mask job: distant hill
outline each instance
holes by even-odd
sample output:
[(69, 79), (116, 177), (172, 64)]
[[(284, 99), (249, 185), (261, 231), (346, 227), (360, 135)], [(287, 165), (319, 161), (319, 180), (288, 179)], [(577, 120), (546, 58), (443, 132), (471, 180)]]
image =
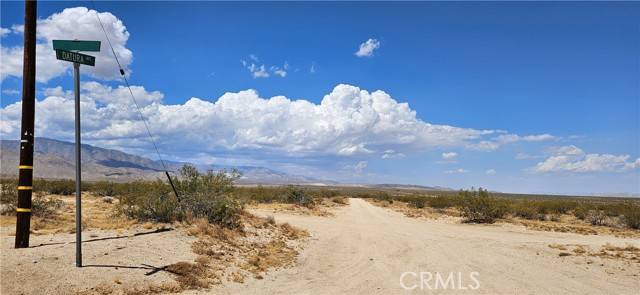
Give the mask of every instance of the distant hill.
[(453, 191), (453, 189), (447, 187), (435, 186), (410, 185), (404, 184), (373, 184), (369, 186), (372, 187), (378, 188), (397, 189), (419, 190), (423, 190), (444, 191)]
[[(158, 161), (112, 149), (107, 149), (84, 144), (81, 149), (82, 161), (82, 172), (83, 180), (96, 180), (129, 181), (139, 179), (155, 179), (159, 177), (164, 178), (162, 164)], [(34, 175), (38, 178), (63, 179), (75, 179), (75, 147), (73, 143), (40, 137), (35, 139), (34, 156)], [(246, 166), (233, 167), (229, 166), (205, 165), (193, 165), (202, 171), (211, 170), (231, 169), (235, 168), (243, 174), (239, 182), (243, 183), (266, 184), (303, 184), (326, 185), (336, 183), (331, 181), (321, 180), (303, 176), (289, 174), (262, 167)], [(17, 167), (19, 163), (19, 140), (0, 140), (0, 162), (2, 177), (16, 177), (18, 171)], [(174, 162), (165, 162), (168, 170), (175, 172), (183, 165), (188, 163)]]

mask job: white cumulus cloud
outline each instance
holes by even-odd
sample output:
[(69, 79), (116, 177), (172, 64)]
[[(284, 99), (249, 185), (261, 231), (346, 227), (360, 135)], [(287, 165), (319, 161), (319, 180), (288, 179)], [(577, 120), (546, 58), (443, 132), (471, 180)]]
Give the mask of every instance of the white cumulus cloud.
[[(82, 7), (66, 8), (61, 12), (53, 14), (44, 19), (39, 19), (37, 23), (37, 29), (36, 62), (37, 66), (36, 79), (40, 82), (46, 82), (53, 78), (67, 73), (72, 67), (72, 63), (57, 60), (52, 45), (52, 40), (60, 39), (65, 40), (96, 40), (102, 43), (100, 52), (85, 52), (96, 57), (96, 67), (85, 66), (81, 72), (100, 79), (107, 80), (117, 79), (120, 75), (118, 67), (96, 16), (96, 11)], [(129, 36), (128, 32), (122, 21), (109, 12), (101, 12), (99, 14), (116, 53), (127, 74), (130, 73), (129, 67), (133, 60), (133, 53), (126, 46)], [(3, 45), (0, 49), (0, 57), (2, 61), (0, 68), (0, 80), (4, 80), (7, 76), (22, 77), (23, 46), (6, 47)], [(12, 30), (21, 34), (25, 28), (21, 25), (13, 25)]]
[(574, 172), (578, 173), (593, 172), (619, 172), (627, 170), (640, 168), (640, 158), (634, 161), (628, 161), (631, 157), (627, 155), (595, 154), (586, 154), (578, 147), (572, 145), (570, 146), (556, 147), (551, 149), (553, 155), (533, 167), (533, 171), (541, 173), (554, 172)]
[[(132, 89), (159, 144), (174, 153), (181, 152), (187, 153), (230, 152), (284, 155), (288, 157), (311, 156), (354, 156), (390, 158), (401, 158), (407, 154), (426, 150), (456, 147), (462, 148), (469, 147), (496, 132), (491, 130), (481, 130), (431, 124), (418, 118), (408, 104), (399, 102), (383, 91), (370, 92), (351, 85), (342, 84), (337, 86), (317, 104), (306, 100), (292, 100), (284, 96), (263, 98), (254, 90), (227, 93), (212, 101), (194, 97), (181, 104), (163, 104), (163, 93), (150, 91), (140, 86), (133, 86)], [(86, 140), (107, 147), (149, 149), (144, 127), (125, 87), (106, 86), (97, 82), (82, 83), (83, 136)], [(69, 140), (73, 139), (73, 99), (71, 91), (58, 87), (43, 90), (45, 97), (36, 102), (36, 135)], [(20, 125), (20, 101), (0, 109), (1, 118), (0, 131), (4, 138), (17, 138)]]
[(359, 57), (369, 57), (373, 56), (374, 50), (378, 49), (380, 46), (380, 42), (376, 39), (371, 39), (371, 38), (359, 45), (359, 48), (354, 54)]

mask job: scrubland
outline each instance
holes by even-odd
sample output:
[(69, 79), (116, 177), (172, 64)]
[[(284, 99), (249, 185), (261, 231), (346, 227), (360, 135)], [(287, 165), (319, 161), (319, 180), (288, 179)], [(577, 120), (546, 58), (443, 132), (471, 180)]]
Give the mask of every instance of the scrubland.
[[(484, 293), (511, 293), (521, 290), (556, 293), (633, 293), (640, 285), (640, 199), (500, 194), (481, 189), (455, 192), (378, 188), (289, 186), (235, 186), (238, 173), (231, 171), (200, 173), (194, 167), (184, 166), (173, 180), (179, 195), (164, 181), (141, 181), (125, 183), (83, 182), (83, 240), (85, 268), (74, 268), (74, 182), (67, 180), (35, 180), (34, 187), (31, 248), (14, 250), (16, 189), (15, 179), (2, 179), (1, 187), (0, 237), (2, 241), (2, 294), (62, 293), (69, 294), (239, 293), (340, 293), (359, 294), (404, 292), (397, 283), (403, 271), (480, 271)], [(530, 269), (526, 274), (513, 269)]]

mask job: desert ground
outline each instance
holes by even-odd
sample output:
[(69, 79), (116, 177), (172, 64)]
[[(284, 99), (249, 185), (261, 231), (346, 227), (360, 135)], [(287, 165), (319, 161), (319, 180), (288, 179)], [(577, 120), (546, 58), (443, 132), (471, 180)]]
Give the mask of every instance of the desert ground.
[[(262, 208), (249, 209), (258, 216), (273, 216), (277, 223), (287, 223), (307, 231), (311, 236), (301, 242), (299, 254), (292, 264), (270, 269), (262, 275), (248, 276), (239, 280), (224, 279), (210, 288), (181, 291), (186, 294), (392, 294), (415, 293), (439, 294), (638, 294), (640, 287), (640, 262), (637, 251), (640, 241), (637, 237), (617, 237), (609, 235), (589, 235), (530, 230), (523, 226), (505, 223), (489, 225), (463, 224), (451, 219), (410, 218), (399, 212), (374, 205), (364, 200), (351, 198), (347, 206), (331, 209), (333, 214), (322, 216)], [(190, 246), (197, 238), (187, 234), (185, 227), (157, 227), (151, 228), (135, 227), (123, 232), (112, 230), (90, 230), (85, 233), (84, 254), (85, 268), (74, 267), (74, 235), (69, 233), (32, 235), (31, 248), (14, 250), (10, 227), (2, 227), (2, 294), (109, 293), (108, 285), (165, 285), (158, 292), (172, 292), (173, 274), (166, 271), (165, 266), (182, 261), (193, 261), (196, 257)], [(450, 273), (454, 274), (454, 285), (436, 287), (435, 276), (444, 276), (445, 281)], [(478, 284), (469, 277), (474, 273)]]

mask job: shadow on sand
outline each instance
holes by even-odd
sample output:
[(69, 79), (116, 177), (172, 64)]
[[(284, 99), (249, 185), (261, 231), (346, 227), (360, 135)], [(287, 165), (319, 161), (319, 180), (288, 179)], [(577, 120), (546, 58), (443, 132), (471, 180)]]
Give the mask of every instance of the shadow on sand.
[[(130, 235), (122, 235), (110, 237), (97, 238), (85, 240), (82, 241), (82, 243), (94, 242), (99, 241), (118, 239), (128, 238), (133, 237), (146, 235), (160, 233), (175, 230), (172, 228), (162, 228), (151, 231), (137, 233)], [(38, 245), (28, 247), (30, 248), (35, 248), (39, 247), (56, 245), (69, 244), (75, 244), (75, 240), (70, 242), (65, 242), (45, 243), (40, 244)]]

